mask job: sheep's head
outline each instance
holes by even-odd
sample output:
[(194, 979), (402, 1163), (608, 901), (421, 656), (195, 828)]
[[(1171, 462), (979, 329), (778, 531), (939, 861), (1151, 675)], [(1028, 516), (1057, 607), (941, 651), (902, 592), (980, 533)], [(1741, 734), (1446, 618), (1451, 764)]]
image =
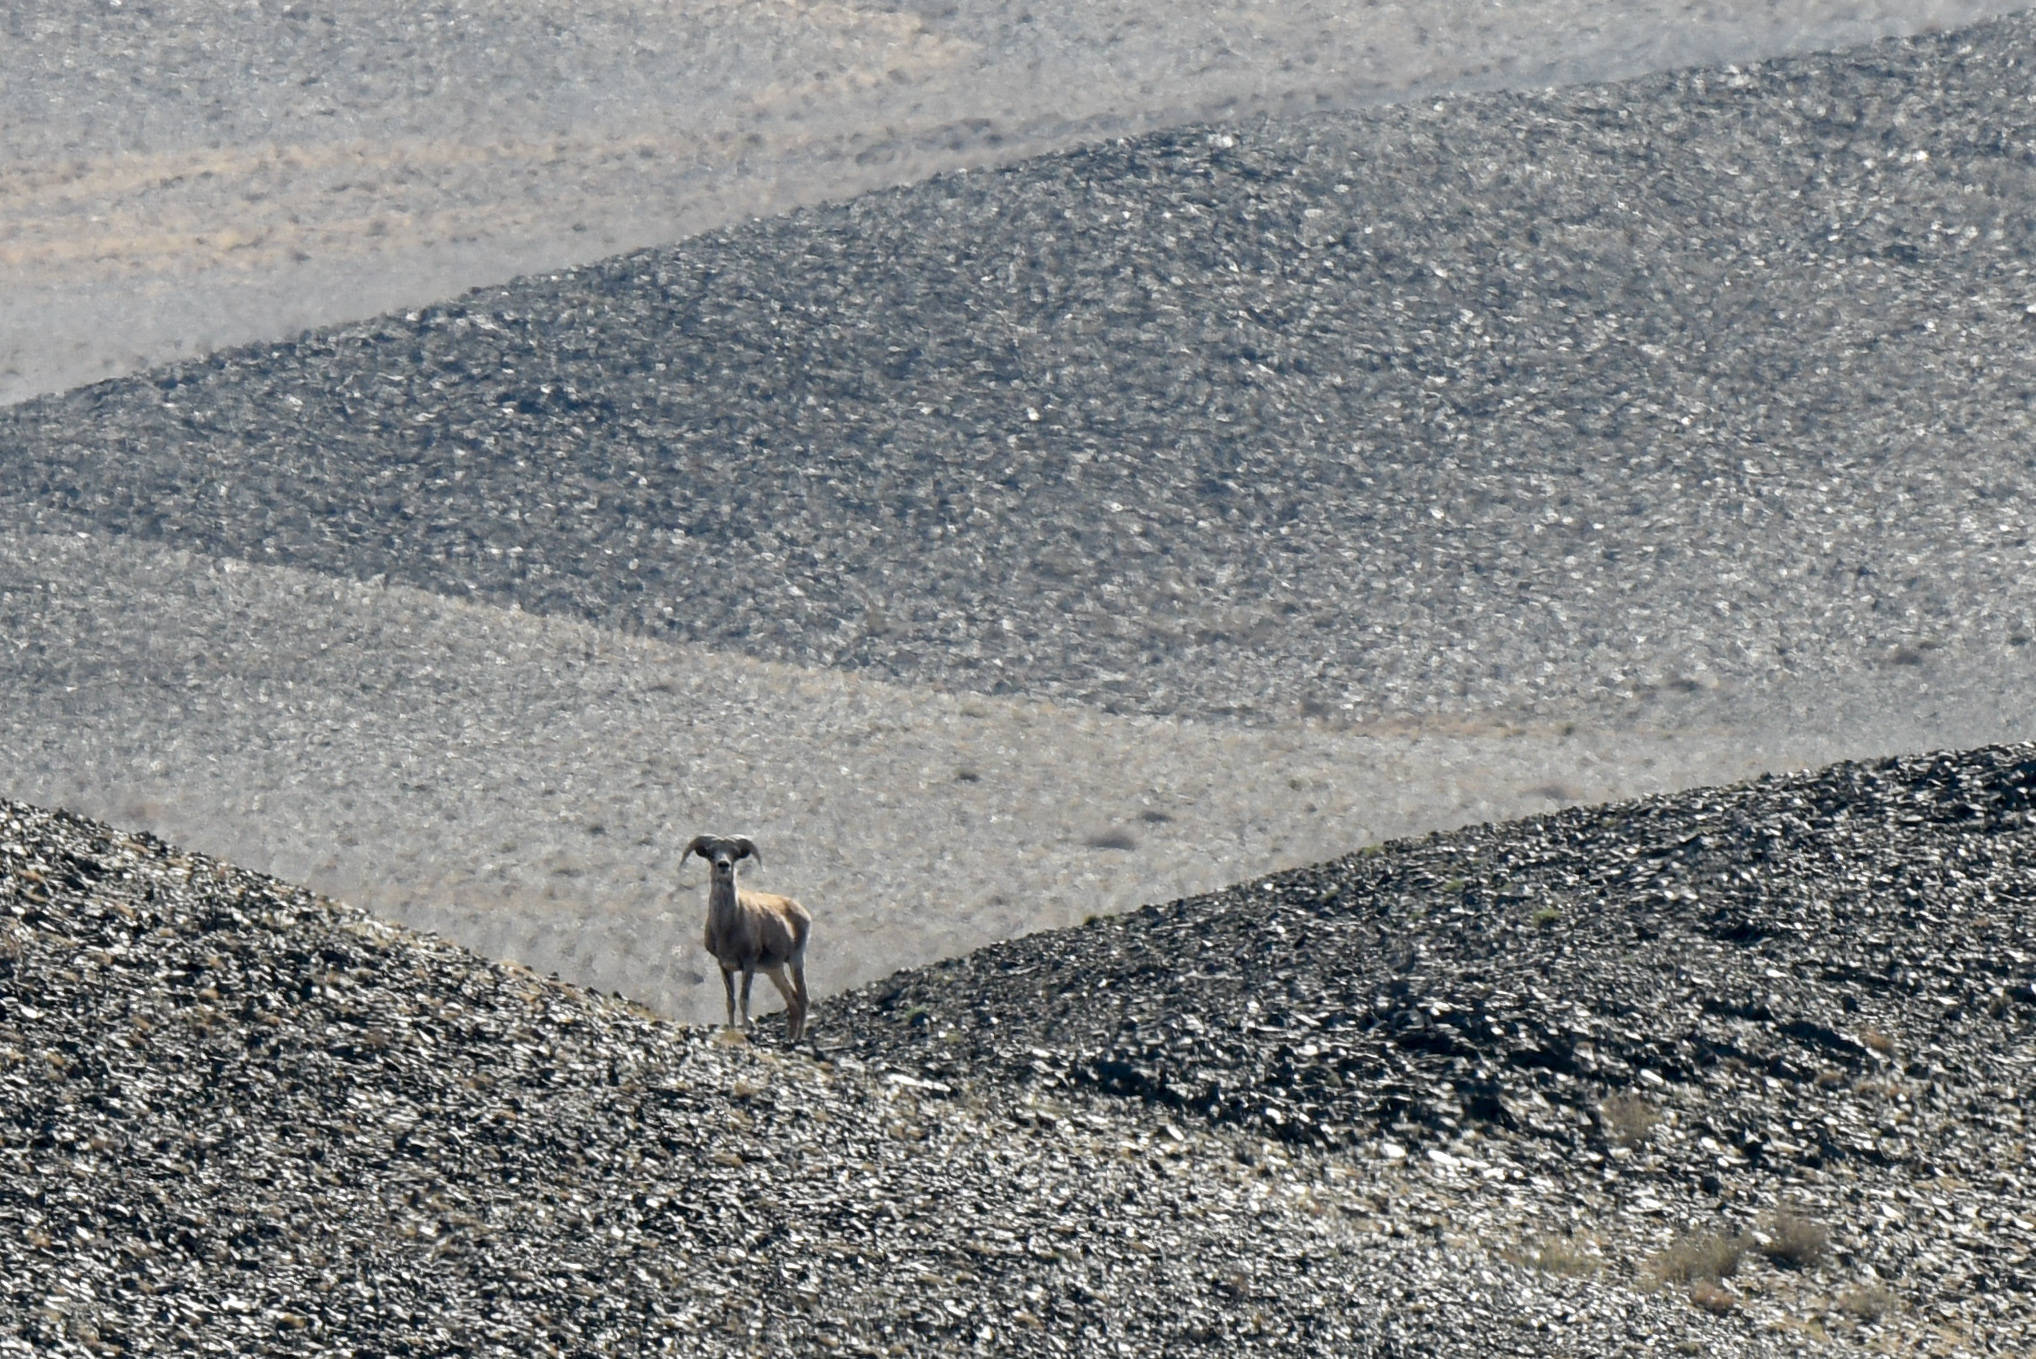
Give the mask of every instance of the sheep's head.
[(681, 856), (681, 867), (689, 856), (697, 854), (708, 862), (712, 878), (717, 882), (732, 881), (737, 861), (750, 858), (761, 864), (760, 855), (753, 841), (744, 836), (724, 837), (703, 834), (695, 837)]

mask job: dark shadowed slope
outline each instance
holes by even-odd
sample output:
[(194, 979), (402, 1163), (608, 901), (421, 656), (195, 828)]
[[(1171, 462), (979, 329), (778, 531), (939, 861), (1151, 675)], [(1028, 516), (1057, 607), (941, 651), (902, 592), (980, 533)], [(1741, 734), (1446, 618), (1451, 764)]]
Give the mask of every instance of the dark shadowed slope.
[(1540, 1273), (1441, 1222), (1449, 1190), (1355, 1161), (1286, 1157), (1220, 1131), (1176, 1127), (1122, 1102), (1078, 1095), (1043, 1100), (992, 1079), (960, 1087), (840, 1058), (830, 1062), (657, 1022), (626, 1006), (405, 933), (291, 887), (90, 822), (0, 802), (0, 1349), (50, 1355), (231, 1354), (1241, 1354), (1611, 1354), (1642, 1338), (1715, 1354), (1782, 1354), (1794, 1347), (1613, 1282)]
[[(1541, 1214), (1616, 1236), (1637, 1221), (1685, 1216), (1724, 1231), (1757, 1231), (1782, 1203), (1832, 1226), (1855, 1282), (1867, 1265), (1926, 1318), (1977, 1349), (2028, 1344), (2032, 1282), (2030, 1092), (2036, 1085), (2036, 747), (2024, 745), (1852, 765), (1432, 836), (1071, 930), (1011, 941), (823, 1003), (814, 1025), (865, 1058), (916, 1066), (939, 1080), (1007, 1079), (1038, 1089), (1104, 1090), (1182, 1120), (1240, 1126), (1279, 1141), (1477, 1166), (1489, 1181), (1536, 1175)], [(1991, 1308), (2016, 1318), (2002, 1335), (1987, 1336)]]
[(451, 304), (32, 402), (0, 414), (0, 511), (14, 525), (93, 525), (200, 549), (561, 611), (776, 658), (867, 668), (915, 682), (1070, 697), (1121, 708), (1258, 717), (1637, 702), (1662, 688), (1941, 664), (2022, 684), (2036, 612), (2029, 558), (2034, 107), (2026, 99), (2036, 20), (2023, 16), (1859, 51), (1545, 93), (1169, 132), (899, 189), (468, 296)]

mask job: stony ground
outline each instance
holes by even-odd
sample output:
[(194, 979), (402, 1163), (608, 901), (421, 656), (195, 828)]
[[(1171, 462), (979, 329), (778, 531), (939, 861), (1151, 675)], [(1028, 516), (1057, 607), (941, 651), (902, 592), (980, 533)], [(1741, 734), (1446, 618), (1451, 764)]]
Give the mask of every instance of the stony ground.
[(1303, 0), (1268, 6), (1128, 0), (913, 0), (909, 3), (658, 4), (637, 0), (525, 0), (513, 6), (361, 0), (253, 7), (230, 0), (136, 0), (88, 7), (62, 0), (14, 0), (0, 17), (0, 403), (447, 296), (471, 287), (929, 175), (1200, 118), (1370, 103), (1436, 90), (1613, 78), (1694, 62), (1740, 61), (1966, 22), (2011, 7), (2012, 0), (1521, 0), (1428, 0), (1400, 7)]
[(9, 802), (0, 812), (0, 1346), (21, 1353), (1036, 1354), (1099, 1353), (1481, 1353), (1500, 1334), (1526, 1353), (1618, 1352), (1666, 1343), (1770, 1349), (1666, 1295), (1636, 1297), (1438, 1240), (1415, 1195), (1402, 1231), (1375, 1232), (1367, 1192), (1392, 1192), (1366, 1166), (1290, 1158), (1190, 1121), (1186, 1128), (1119, 1100), (930, 1081), (904, 1068), (735, 1042), (409, 934), (270, 879), (95, 824)]
[(1747, 1352), (2028, 1350), (2029, 748), (2018, 746), (1836, 770), (1395, 844), (1317, 868), (1262, 875), (1382, 835), (1851, 753), (2026, 738), (2031, 701), (2029, 219), (2035, 26), (2027, 16), (1868, 50), (1601, 86), (1159, 132), (839, 204), (0, 412), (0, 770), (9, 782), (348, 884), (471, 939), (683, 1011), (691, 986), (659, 850), (738, 813), (837, 933), (830, 989), (999, 934), (1248, 879), (1233, 890), (995, 949), (830, 1001), (816, 1049), (723, 1042), (146, 837), (11, 803), (0, 819), (0, 1208), (0, 1344), (24, 1351), (850, 1351), (1480, 1353)]
[(18, 527), (98, 529), (251, 561), (389, 581), (783, 661), (863, 670), (911, 684), (1067, 699), (1110, 709), (1253, 720), (1641, 706), (1674, 687), (1858, 674), (1957, 650), (1987, 670), (2026, 677), (2035, 622), (2029, 256), (2036, 247), (2036, 106), (2025, 95), (2036, 21), (2026, 14), (1962, 31), (1726, 71), (1159, 133), (861, 197), (277, 345), (259, 346), (0, 410), (0, 515)]
[(2036, 1011), (2036, 746), (1855, 766), (1423, 839), (1082, 928), (1006, 944), (823, 1005), (815, 1046), (740, 1041), (501, 965), (154, 839), (9, 802), (0, 814), (0, 1343), (25, 1353), (1107, 1353), (1804, 1353), (1828, 1349), (2013, 1354), (2028, 1348), (2031, 1217), (2027, 1122)]
[(682, 845), (703, 829), (745, 830), (766, 850), (757, 885), (796, 894), (820, 920), (811, 981), (827, 993), (1000, 939), (1221, 887), (1251, 875), (1321, 860), (1378, 839), (1828, 761), (1857, 751), (1862, 727), (1882, 749), (1998, 739), (2036, 700), (1994, 712), (2001, 680), (1955, 689), (1944, 657), (1820, 691), (1676, 693), (1635, 723), (1484, 718), (1272, 727), (1098, 711), (1064, 703), (925, 691), (853, 672), (764, 662), (391, 586), (197, 556), (124, 537), (0, 536), (0, 674), (0, 780), (14, 795), (136, 825), (447, 936), (483, 953), (631, 996), (677, 1018), (719, 1018), (721, 986), (698, 942), (705, 879), (677, 864)]
[[(2036, 1026), (2036, 747), (2024, 745), (1854, 765), (1427, 837), (1056, 934), (1008, 942), (823, 1004), (815, 1027), (864, 1059), (914, 1064), (934, 1080), (1002, 1079), (1034, 1089), (1106, 1091), (1177, 1118), (1237, 1127), (1294, 1146), (1410, 1161), (1478, 1207), (1494, 1199), (1631, 1278), (1644, 1242), (1667, 1269), (1706, 1234), (1776, 1255), (1775, 1239), (1814, 1222), (1828, 1237), (1814, 1254), (1711, 1300), (1818, 1331), (1852, 1288), (1883, 1287), (1906, 1308), (1905, 1333), (1976, 1352), (2020, 1353), (2030, 1342), (2030, 1110)], [(1543, 1192), (1517, 1197), (1503, 1187), (1523, 1176)]]
[(834, 923), (822, 975), (831, 989), (1006, 935), (1210, 888), (1394, 835), (1862, 755), (2024, 738), (2035, 707), (2028, 388), (2028, 18), (1744, 70), (1165, 133), (917, 186), (473, 295), (452, 304), (29, 403), (0, 413), (0, 774), (12, 794), (117, 818), (689, 1017), (712, 1005), (667, 856), (703, 827), (749, 831), (772, 848), (771, 879)]

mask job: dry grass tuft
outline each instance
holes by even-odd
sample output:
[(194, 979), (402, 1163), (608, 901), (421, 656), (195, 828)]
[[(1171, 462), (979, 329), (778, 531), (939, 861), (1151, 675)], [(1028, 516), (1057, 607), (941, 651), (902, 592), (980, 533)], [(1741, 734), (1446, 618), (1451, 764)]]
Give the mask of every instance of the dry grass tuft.
[(1737, 1232), (1702, 1232), (1681, 1237), (1651, 1260), (1647, 1272), (1659, 1283), (1690, 1283), (1722, 1280), (1736, 1273), (1749, 1245), (1748, 1239)]
[(1775, 1263), (1801, 1269), (1811, 1268), (1829, 1253), (1830, 1229), (1798, 1208), (1785, 1205), (1776, 1210), (1767, 1224), (1762, 1252)]
[(1602, 1259), (1584, 1248), (1574, 1236), (1532, 1236), (1505, 1254), (1509, 1260), (1544, 1272), (1569, 1277), (1584, 1277), (1595, 1274), (1603, 1267)]
[(1882, 1283), (1849, 1287), (1836, 1298), (1837, 1309), (1863, 1321), (1877, 1321), (1895, 1308), (1895, 1295)]
[(1632, 1093), (1620, 1093), (1607, 1098), (1600, 1105), (1601, 1122), (1607, 1140), (1619, 1147), (1630, 1148), (1644, 1143), (1661, 1118), (1660, 1111), (1646, 1099)]
[(1691, 1283), (1690, 1298), (1693, 1304), (1711, 1314), (1721, 1316), (1728, 1314), (1736, 1307), (1739, 1299), (1735, 1293), (1719, 1284), (1709, 1280), (1700, 1279)]

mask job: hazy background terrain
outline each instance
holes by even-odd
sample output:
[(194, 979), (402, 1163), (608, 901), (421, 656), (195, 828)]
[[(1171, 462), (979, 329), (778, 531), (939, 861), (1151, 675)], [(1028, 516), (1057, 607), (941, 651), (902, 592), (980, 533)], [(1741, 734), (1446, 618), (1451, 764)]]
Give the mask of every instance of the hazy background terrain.
[[(1956, 51), (1889, 65), (1890, 103), (1815, 114), (1850, 231), (1895, 235), (1831, 252), (1832, 312), (1760, 318), (1752, 264), (1721, 271), (1701, 313), (1634, 302), (1671, 329), (1635, 387), (1618, 367), (1552, 447), (1600, 453), (1441, 468), (1437, 426), (1409, 394), (1457, 381), (1483, 341), (1434, 329), (1414, 286), (1476, 250), (1477, 200), (1422, 199), (1410, 155), (1368, 208), (1414, 232), (1378, 305), (1418, 312), (1370, 357), (1402, 368), (1401, 405), (1350, 403), (1331, 432), (1382, 485), (1321, 492), (1313, 524), (1359, 563), (1292, 587), (1257, 577), (1269, 528), (1170, 504), (1176, 535), (1120, 532), (1110, 484), (1055, 501), (1071, 589), (1172, 548), (1184, 566), (1166, 609), (1100, 597), (1065, 617), (1056, 655), (969, 671), (1003, 642), (980, 578), (955, 595), (939, 506), (925, 552), (899, 551), (893, 512), (919, 495), (938, 458), (870, 492), (864, 519), (784, 516), (773, 544), (715, 538), (711, 515), (659, 551), (674, 573), (650, 601), (714, 616), (670, 633), (610, 604), (607, 528), (677, 526), (619, 475), (567, 498), (513, 458), (663, 445), (526, 392), (499, 407), (467, 334), (408, 320), (27, 406), (0, 434), (0, 776), (9, 795), (115, 818), (692, 1017), (719, 1011), (694, 939), (702, 886), (675, 887), (676, 852), (697, 829), (749, 830), (764, 843), (762, 884), (806, 898), (822, 921), (814, 979), (825, 990), (998, 937), (1225, 884), (1388, 836), (1848, 756), (2025, 736), (2030, 699), (2025, 373), (2014, 242), (1985, 232), (2027, 216), (2013, 186), (1964, 172), (2021, 173), (2026, 154), (1932, 133), (1931, 93)], [(1834, 46), (2002, 11), (2006, 6), (946, 6), (228, 7), (15, 5), (0, 53), (0, 394), (16, 399), (314, 325), (422, 307), (459, 291), (947, 170), (1214, 116), (1283, 154), (1308, 114), (1447, 90), (1532, 86)], [(419, 463), (379, 419), (469, 421), (490, 470), (548, 500), (518, 510), (518, 552), (551, 553), (558, 591), (413, 553), (404, 528), (462, 501), (449, 482), (382, 522), (367, 496), (382, 448), (392, 477)], [(689, 279), (791, 274), (789, 248), (871, 270), (918, 210), (910, 194), (721, 235), (686, 256), (524, 284), (468, 308), (537, 309), (546, 327), (659, 267)], [(1791, 160), (1744, 126), (1714, 146), (1657, 134), (1663, 181), (1717, 163), (1739, 253), (1824, 240), (1763, 191)], [(766, 598), (794, 554), (846, 541), (896, 575), (890, 600)], [(1646, 465), (1652, 509), (1624, 503), (1622, 423), (1599, 400), (1713, 407), (1712, 420)], [(1457, 166), (1532, 110), (1493, 104), (1378, 124), (1377, 141)], [(1730, 77), (1709, 95), (1686, 84), (1606, 89), (1560, 111), (1600, 122), (1731, 105)], [(910, 441), (914, 392), (876, 360), (841, 379), (861, 422)], [(598, 405), (603, 344), (648, 364), (668, 342), (591, 311), (578, 369)], [(1643, 229), (1575, 222), (1549, 258), (1648, 262)], [(990, 201), (1076, 205), (1081, 185), (1066, 163), (991, 180)], [(777, 487), (801, 468), (699, 426), (716, 471)], [(1922, 417), (1906, 443), (1900, 400), (1846, 366), (1860, 353), (1914, 362)], [(1772, 419), (1761, 383), (1794, 335), (1826, 343), (1837, 378), (1776, 365)], [(781, 313), (796, 374), (834, 353), (791, 298)], [(1646, 628), (1601, 627), (1606, 583), (1645, 586)], [(1228, 477), (1278, 484), (1288, 446), (1244, 445)], [(1700, 349), (1744, 361), (1711, 388), (1670, 398)], [(1306, 628), (1381, 638), (1309, 667)], [(1220, 128), (1187, 139), (1184, 184), (1236, 140)], [(1252, 358), (1228, 391), (1275, 429)], [(1627, 556), (1577, 548), (1605, 505)], [(1532, 363), (1502, 356), (1491, 371), (1540, 400)], [(1932, 233), (1957, 207), (1974, 220), (1974, 250)], [(739, 391), (742, 373), (696, 385), (701, 411)], [(1239, 490), (1216, 475), (1179, 485), (1218, 506)], [(714, 355), (722, 332), (669, 339), (669, 354)], [(1521, 292), (1544, 311), (1571, 304), (1546, 276)], [(1862, 259), (1897, 270), (1889, 291), (1843, 271)], [(1173, 646), (1147, 624), (1175, 611), (1194, 623)], [(369, 509), (304, 511), (329, 486)], [(1182, 286), (1190, 303), (1225, 272), (1219, 258)], [(1682, 562), (1636, 569), (1651, 534)], [(1096, 351), (1135, 348), (1094, 314)], [(985, 389), (957, 359), (945, 371), (964, 398)], [(1366, 313), (1350, 352), (1398, 323)], [(480, 511), (455, 530), (502, 549)], [(1598, 194), (1581, 159), (1559, 193)], [(1139, 471), (1165, 433), (1118, 450)], [(1681, 459), (1731, 473), (1684, 486)], [(697, 472), (649, 490), (697, 499)], [(1863, 151), (1911, 177), (1860, 176)], [(116, 502), (146, 469), (142, 511)], [(1990, 104), (1957, 126), (2006, 127)], [(1027, 501), (1000, 516), (1023, 539)]]
[(1196, 120), (1373, 104), (1435, 91), (1533, 87), (1832, 47), (1956, 24), (2019, 7), (1985, 0), (1455, 0), (1093, 4), (992, 0), (861, 5), (800, 0), (522, 0), (518, 3), (226, 3), (222, 0), (22, 0), (0, 19), (0, 401), (66, 387), (227, 345), (416, 305), (518, 273), (579, 263), (761, 214), (1095, 139)]

